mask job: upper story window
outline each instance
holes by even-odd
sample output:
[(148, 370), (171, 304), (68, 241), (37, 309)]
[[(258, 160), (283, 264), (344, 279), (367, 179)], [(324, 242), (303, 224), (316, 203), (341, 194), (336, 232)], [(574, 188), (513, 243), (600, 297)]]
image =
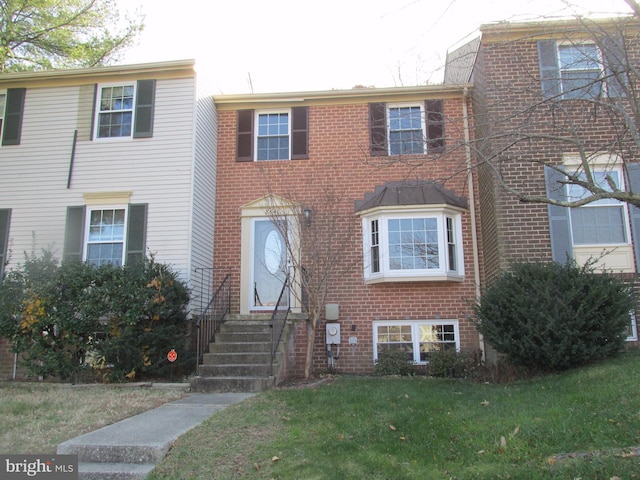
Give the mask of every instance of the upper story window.
[(570, 44), (566, 45), (560, 44), (558, 50), (561, 83), (563, 98), (569, 99), (578, 98), (596, 98), (600, 96), (602, 87), (602, 83), (598, 81), (601, 76), (601, 62), (599, 53), (595, 44)]
[(276, 113), (257, 113), (257, 127), (256, 149), (257, 153), (256, 160), (286, 160), (290, 158), (290, 152), (289, 147), (290, 145), (289, 112), (278, 112)]
[(140, 81), (116, 84), (104, 84), (97, 87), (94, 137), (98, 139), (127, 138), (143, 138), (152, 137), (155, 101), (155, 80), (138, 80)]
[(542, 91), (544, 99), (595, 99), (603, 96), (616, 97), (625, 96), (625, 90), (624, 85), (628, 84), (626, 74), (627, 68), (622, 64), (625, 56), (620, 53), (620, 46), (614, 37), (602, 41), (608, 55), (602, 52), (596, 44), (588, 42), (580, 43), (564, 43), (553, 40), (540, 40), (537, 44)]
[(133, 84), (105, 86), (100, 87), (100, 93), (97, 127), (97, 138), (128, 137), (132, 136), (132, 131), (135, 85)]
[(401, 155), (412, 155), (438, 152), (443, 150), (445, 145), (443, 100), (428, 100), (423, 102), (404, 104), (369, 103), (370, 143), (370, 152), (372, 156)]
[(413, 106), (390, 106), (388, 109), (389, 127), (389, 151), (390, 155), (416, 154), (423, 154), (425, 149), (424, 120), (424, 115), (422, 106), (417, 105)]
[(289, 109), (273, 111), (239, 110), (237, 116), (237, 154), (236, 161), (241, 162), (247, 162), (271, 160), (293, 160), (309, 158), (308, 145), (309, 141), (308, 112), (308, 107), (293, 107)]

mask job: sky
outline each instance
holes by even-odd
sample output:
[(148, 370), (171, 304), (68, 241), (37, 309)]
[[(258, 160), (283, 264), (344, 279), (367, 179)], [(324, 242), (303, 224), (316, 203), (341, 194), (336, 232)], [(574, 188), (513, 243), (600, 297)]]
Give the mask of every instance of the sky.
[(475, 37), (481, 24), (503, 21), (522, 21), (560, 18), (576, 15), (613, 15), (631, 11), (623, 0), (274, 0), (117, 0), (121, 14), (140, 12), (144, 15), (145, 28), (133, 46), (128, 49), (119, 63), (129, 64), (187, 59), (195, 59), (199, 79), (206, 82), (208, 93), (223, 94), (293, 92), (352, 88), (357, 85), (378, 87), (409, 86), (441, 82), (447, 50)]

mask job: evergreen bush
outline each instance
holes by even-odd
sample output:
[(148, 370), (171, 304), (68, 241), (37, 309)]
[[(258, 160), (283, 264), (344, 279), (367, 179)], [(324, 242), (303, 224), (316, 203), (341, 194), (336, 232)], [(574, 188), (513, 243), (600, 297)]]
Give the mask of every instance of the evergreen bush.
[(413, 361), (409, 360), (406, 352), (399, 349), (391, 349), (384, 352), (380, 352), (374, 367), (374, 374), (381, 376), (391, 375), (408, 376), (413, 375), (415, 372)]
[[(186, 285), (169, 266), (158, 263), (152, 257), (130, 266), (103, 265), (98, 267), (78, 262), (63, 262), (60, 266), (51, 252), (44, 251), (40, 257), (27, 256), (23, 264), (8, 272), (0, 287), (0, 335), (11, 340), (28, 370), (38, 376), (75, 380), (83, 370), (96, 369), (106, 382), (145, 377), (167, 377), (172, 373), (187, 374), (194, 361), (193, 354), (188, 347), (189, 324), (187, 320), (187, 307), (190, 296)], [(172, 366), (167, 359), (167, 354), (173, 347), (179, 352), (178, 360)]]
[(557, 371), (583, 365), (594, 360), (612, 356), (622, 349), (628, 330), (633, 305), (630, 286), (618, 277), (603, 271), (596, 271), (591, 262), (579, 268), (572, 260), (564, 264), (556, 263), (517, 263), (500, 275), (482, 295), (480, 301), (475, 307), (478, 330), (497, 351), (506, 355), (513, 363), (547, 371)]

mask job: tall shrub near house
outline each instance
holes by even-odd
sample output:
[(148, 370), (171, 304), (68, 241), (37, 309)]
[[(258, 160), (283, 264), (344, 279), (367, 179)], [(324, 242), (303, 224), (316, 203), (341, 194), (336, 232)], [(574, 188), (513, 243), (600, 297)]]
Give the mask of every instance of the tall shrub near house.
[[(167, 368), (166, 354), (170, 348), (179, 348), (183, 345), (187, 327), (186, 306), (189, 299), (188, 288), (167, 265), (159, 264), (152, 258), (131, 266), (122, 267), (107, 265), (97, 267), (78, 262), (66, 262), (60, 265), (51, 253), (45, 251), (40, 257), (28, 256), (22, 265), (8, 273), (0, 288), (0, 335), (10, 339), (29, 371), (35, 375), (56, 377), (62, 379), (74, 379), (84, 369), (99, 367), (105, 379), (117, 381), (142, 375), (162, 375)], [(188, 355), (182, 357), (179, 363), (187, 365), (189, 361)]]
[(475, 309), (479, 330), (490, 344), (499, 352), (505, 354), (515, 363), (547, 371), (555, 371), (579, 366), (591, 361), (615, 355), (620, 351), (628, 334), (629, 316), (633, 306), (630, 287), (619, 278), (609, 273), (597, 271), (590, 264), (580, 267), (569, 261), (565, 264), (556, 263), (517, 263), (512, 265), (509, 271), (503, 272), (483, 294)]
[(54, 256), (46, 251), (39, 257), (33, 255), (27, 256), (21, 266), (9, 272), (0, 286), (0, 335), (11, 339), (29, 371), (38, 376), (54, 376), (65, 379), (77, 374), (87, 349), (91, 347), (91, 337), (97, 329), (100, 311), (85, 300), (93, 282), (94, 269), (83, 263), (72, 263), (59, 266)]
[[(105, 333), (94, 345), (97, 357), (110, 366), (109, 374), (113, 379), (132, 378), (144, 376), (168, 376), (170, 368), (177, 367), (181, 372), (192, 363), (186, 348), (188, 337), (187, 305), (190, 297), (187, 286), (168, 265), (159, 263), (150, 257), (146, 262), (120, 268), (106, 270), (99, 293), (99, 302), (105, 306), (108, 313), (103, 328)], [(180, 352), (176, 366), (167, 362), (167, 354), (172, 348)]]

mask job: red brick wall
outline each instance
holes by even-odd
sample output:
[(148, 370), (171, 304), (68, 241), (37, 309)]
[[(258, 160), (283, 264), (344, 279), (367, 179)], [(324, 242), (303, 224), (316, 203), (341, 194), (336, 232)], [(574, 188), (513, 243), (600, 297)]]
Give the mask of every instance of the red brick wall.
[[(475, 294), (470, 214), (463, 215), (464, 256), (466, 276), (464, 282), (424, 282), (365, 285), (363, 275), (361, 219), (354, 212), (354, 203), (376, 187), (390, 181), (405, 179), (447, 180), (446, 187), (468, 197), (463, 148), (435, 162), (433, 156), (411, 157), (411, 164), (401, 163), (389, 164), (389, 156), (373, 162), (368, 161), (368, 104), (362, 103), (349, 105), (313, 105), (309, 106), (310, 158), (306, 160), (239, 163), (235, 161), (236, 139), (236, 111), (219, 111), (219, 131), (214, 264), (216, 275), (221, 278), (228, 272), (232, 273), (232, 310), (239, 311), (240, 269), (241, 207), (268, 193), (273, 193), (312, 208), (314, 217), (311, 228), (317, 228), (315, 242), (328, 241), (327, 233), (320, 231), (334, 220), (340, 232), (339, 242), (346, 241), (339, 256), (334, 259), (339, 275), (332, 277), (326, 303), (339, 303), (342, 341), (336, 367), (339, 371), (351, 373), (370, 373), (373, 367), (372, 320), (416, 320), (455, 319), (459, 321), (462, 349), (478, 349), (478, 335), (467, 317)], [(446, 127), (449, 135), (462, 135), (460, 98), (445, 100), (445, 113), (452, 123)], [(324, 342), (324, 321), (317, 327), (314, 357), (314, 370), (319, 371), (328, 368)], [(302, 332), (298, 329), (295, 351), (304, 356)], [(326, 199), (330, 196), (339, 199), (330, 207)], [(348, 345), (349, 337), (357, 337), (357, 345)]]
[[(478, 115), (476, 119), (476, 138), (485, 157), (495, 153), (519, 136), (522, 140), (499, 155), (502, 162), (501, 175), (506, 186), (531, 195), (545, 196), (543, 163), (562, 164), (563, 154), (578, 154), (578, 145), (557, 141), (550, 137), (573, 136), (587, 152), (604, 151), (617, 140), (617, 133), (607, 111), (588, 102), (576, 101), (542, 101), (538, 58), (537, 43), (528, 35), (521, 39), (509, 39), (482, 43), (474, 75), (474, 107)], [(507, 266), (510, 261), (524, 259), (550, 260), (550, 241), (546, 205), (522, 202), (497, 184), (494, 178), (485, 171), (481, 176), (481, 213), (485, 227), (483, 234), (486, 270), (492, 274)]]

